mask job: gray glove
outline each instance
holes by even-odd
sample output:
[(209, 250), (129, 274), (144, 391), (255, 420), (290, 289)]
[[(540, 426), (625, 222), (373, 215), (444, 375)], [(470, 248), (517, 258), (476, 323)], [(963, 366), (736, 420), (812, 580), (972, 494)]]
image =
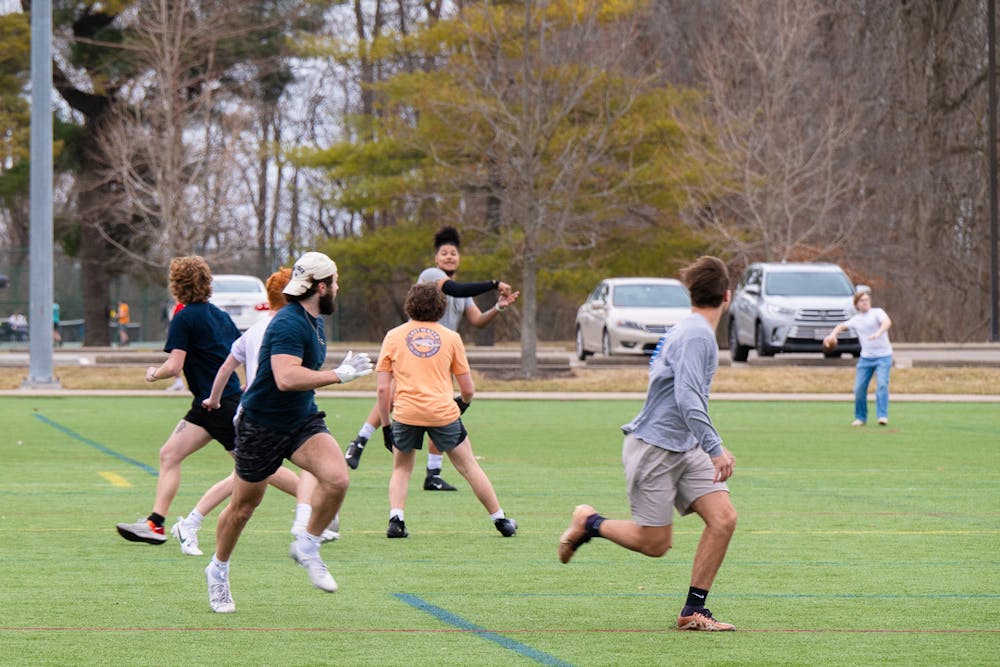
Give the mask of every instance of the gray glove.
[(345, 384), (359, 377), (371, 374), (373, 371), (373, 365), (368, 353), (361, 353), (355, 354), (350, 350), (340, 364), (334, 371), (340, 380), (341, 383)]

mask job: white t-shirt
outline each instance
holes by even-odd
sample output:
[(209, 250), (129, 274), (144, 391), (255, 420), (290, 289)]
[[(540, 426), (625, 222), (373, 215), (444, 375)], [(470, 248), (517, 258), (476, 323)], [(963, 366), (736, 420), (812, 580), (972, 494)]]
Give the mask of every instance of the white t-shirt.
[(888, 317), (883, 309), (872, 307), (865, 313), (856, 312), (845, 324), (857, 332), (861, 347), (861, 356), (867, 358), (876, 358), (892, 355), (892, 349), (887, 331), (874, 340), (869, 338), (872, 334), (876, 333), (881, 325)]
[(258, 366), (259, 353), (267, 326), (270, 324), (273, 314), (278, 311), (272, 311), (269, 317), (263, 318), (257, 321), (232, 343), (230, 352), (236, 360), (245, 366), (246, 374), (246, 387), (249, 388), (255, 378)]

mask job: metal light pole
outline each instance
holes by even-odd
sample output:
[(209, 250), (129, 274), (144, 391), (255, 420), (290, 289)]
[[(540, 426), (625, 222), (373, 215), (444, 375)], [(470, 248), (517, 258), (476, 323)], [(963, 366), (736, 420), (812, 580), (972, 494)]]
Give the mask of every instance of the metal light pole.
[(998, 185), (997, 164), (997, 104), (996, 81), (996, 13), (995, 0), (989, 0), (988, 5), (987, 37), (988, 45), (988, 101), (989, 167), (990, 224), (991, 232), (990, 237), (991, 255), (990, 269), (991, 299), (991, 342), (1000, 342), (1000, 316), (997, 311), (1000, 306), (1000, 269), (998, 269), (998, 244), (1000, 244), (1000, 233), (998, 233), (998, 198), (997, 189)]
[(59, 384), (53, 375), (53, 208), (52, 204), (53, 170), (52, 108), (51, 103), (52, 72), (51, 55), (52, 13), (50, 0), (33, 0), (31, 8), (31, 79), (32, 85), (30, 143), (31, 156), (30, 169), (29, 333), (30, 341), (29, 375), (21, 388), (58, 388)]

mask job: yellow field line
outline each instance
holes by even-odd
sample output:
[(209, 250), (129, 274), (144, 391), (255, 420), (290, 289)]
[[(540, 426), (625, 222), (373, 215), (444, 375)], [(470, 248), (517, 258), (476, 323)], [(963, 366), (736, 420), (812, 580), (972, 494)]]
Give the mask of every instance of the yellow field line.
[(102, 471), (98, 474), (115, 487), (126, 488), (131, 488), (132, 484), (123, 477), (113, 472), (106, 471)]

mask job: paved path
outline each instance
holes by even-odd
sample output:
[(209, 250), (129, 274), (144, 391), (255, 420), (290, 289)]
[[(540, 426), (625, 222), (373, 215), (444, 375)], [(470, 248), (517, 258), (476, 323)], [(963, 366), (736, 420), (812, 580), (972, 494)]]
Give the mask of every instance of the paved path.
[[(643, 401), (645, 393), (628, 392), (477, 392), (474, 400), (599, 400), (603, 401), (616, 400)], [(177, 398), (182, 397), (190, 398), (191, 394), (161, 390), (101, 390), (97, 389), (79, 390), (55, 389), (14, 389), (0, 391), (0, 397), (64, 397), (68, 396)], [(717, 393), (710, 395), (713, 401), (815, 401), (854, 402), (853, 394), (837, 393), (826, 394), (814, 393)], [(967, 402), (1000, 403), (1000, 395), (944, 394), (907, 394), (893, 393), (892, 402)], [(376, 395), (374, 391), (344, 390), (317, 390), (317, 397), (323, 399), (342, 397), (375, 399)]]

